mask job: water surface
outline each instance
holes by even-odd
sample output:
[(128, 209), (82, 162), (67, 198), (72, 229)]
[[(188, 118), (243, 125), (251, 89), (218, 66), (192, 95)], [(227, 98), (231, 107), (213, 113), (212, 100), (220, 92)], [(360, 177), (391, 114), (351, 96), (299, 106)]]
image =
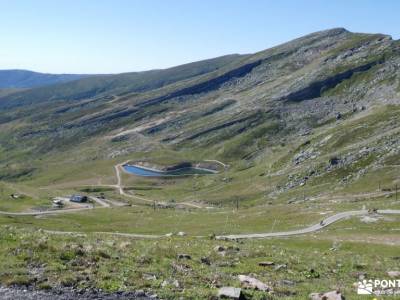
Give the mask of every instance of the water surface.
[(155, 177), (166, 176), (192, 175), (199, 174), (213, 174), (216, 172), (211, 170), (210, 170), (191, 167), (187, 167), (174, 170), (166, 171), (161, 171), (150, 169), (145, 168), (134, 165), (124, 165), (123, 167), (125, 171), (132, 174), (140, 176), (151, 176)]

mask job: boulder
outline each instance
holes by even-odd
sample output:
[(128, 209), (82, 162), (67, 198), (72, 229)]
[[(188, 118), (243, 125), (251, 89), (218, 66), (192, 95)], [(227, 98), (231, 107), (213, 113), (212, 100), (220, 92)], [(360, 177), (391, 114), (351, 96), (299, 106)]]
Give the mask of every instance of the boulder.
[(271, 261), (261, 261), (263, 262), (259, 262), (258, 265), (261, 266), (265, 267), (267, 266), (271, 266), (275, 265), (275, 263)]
[(294, 281), (283, 279), (285, 280), (281, 280), (280, 283), (281, 285), (288, 286), (294, 286), (296, 283)]
[(394, 278), (400, 278), (400, 271), (388, 271), (387, 273), (389, 277)]
[(143, 275), (143, 279), (146, 280), (157, 280), (156, 276), (153, 274), (144, 273)]
[(219, 298), (238, 299), (244, 299), (243, 294), (242, 296), (241, 290), (240, 288), (230, 287), (223, 287), (221, 288), (220, 288), (217, 295)]
[(161, 285), (161, 287), (166, 288), (164, 287), (171, 286), (177, 288), (178, 288), (180, 287), (179, 283), (176, 279), (172, 280), (174, 279), (167, 279), (169, 280), (164, 280)]
[(330, 291), (332, 292), (320, 293), (314, 293), (310, 294), (309, 299), (312, 300), (345, 300), (345, 297), (339, 292), (341, 291)]
[(256, 289), (261, 291), (265, 291), (267, 292), (272, 290), (264, 283), (255, 278), (245, 275), (238, 275), (238, 277), (242, 285), (248, 288), (251, 288)]
[(287, 269), (287, 265), (285, 264), (281, 264), (274, 267), (275, 272), (276, 271), (279, 271), (285, 269)]

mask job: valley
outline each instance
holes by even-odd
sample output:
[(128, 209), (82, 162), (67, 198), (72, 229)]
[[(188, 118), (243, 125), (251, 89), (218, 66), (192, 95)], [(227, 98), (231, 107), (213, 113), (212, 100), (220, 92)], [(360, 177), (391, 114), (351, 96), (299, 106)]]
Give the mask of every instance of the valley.
[[(398, 189), (400, 185), (400, 43), (387, 35), (352, 33), (342, 27), (314, 33), (254, 54), (224, 56), (167, 69), (109, 75), (98, 75), (0, 93), (0, 284), (6, 286), (29, 286), (41, 290), (93, 288), (112, 293), (119, 291), (143, 291), (145, 297), (203, 299), (215, 297), (219, 288), (226, 286), (241, 287), (237, 275), (250, 274), (271, 287), (271, 292), (252, 289), (242, 289), (248, 299), (306, 299), (309, 293), (340, 289), (347, 299), (365, 299), (355, 294), (353, 283), (367, 276), (387, 276), (387, 272), (400, 269), (397, 252), (400, 241), (400, 197)], [(67, 202), (70, 195), (86, 195), (90, 203), (72, 205)], [(52, 200), (61, 196), (67, 204), (62, 208), (52, 208)], [(269, 267), (258, 264), (264, 261), (272, 261)]]

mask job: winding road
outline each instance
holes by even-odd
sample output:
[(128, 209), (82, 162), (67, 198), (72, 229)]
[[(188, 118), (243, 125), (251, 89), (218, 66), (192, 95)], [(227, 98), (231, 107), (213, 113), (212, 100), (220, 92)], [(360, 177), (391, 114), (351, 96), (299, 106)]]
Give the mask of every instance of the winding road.
[[(95, 209), (95, 207), (91, 206), (82, 206), (84, 207), (65, 209), (58, 209), (42, 211), (13, 212), (0, 211), (0, 215), (19, 216), (29, 216), (46, 215), (68, 213), (72, 212), (76, 212), (88, 210)], [(115, 185), (95, 185), (98, 186), (109, 187), (117, 189), (120, 195), (147, 202), (151, 203), (155, 203), (158, 205), (169, 205), (165, 202), (162, 202), (149, 199), (126, 193), (123, 188), (121, 176), (120, 172), (120, 168), (128, 162), (124, 162), (114, 166), (117, 182)], [(113, 200), (98, 198), (100, 197), (90, 196), (89, 198), (101, 206), (97, 208), (109, 208), (113, 206), (117, 207), (128, 206), (129, 204)], [(202, 206), (192, 203), (186, 202), (182, 202), (178, 205), (182, 205), (195, 208), (203, 208)], [(64, 201), (69, 201), (69, 198), (60, 197), (56, 197)]]
[[(284, 237), (305, 234), (315, 232), (320, 230), (330, 225), (331, 224), (350, 217), (356, 216), (367, 215), (369, 214), (368, 210), (359, 210), (357, 211), (348, 211), (339, 213), (329, 217), (323, 220), (319, 223), (302, 229), (295, 230), (282, 232), (262, 233), (244, 234), (224, 235), (216, 236), (216, 239), (226, 239), (230, 240), (237, 239), (246, 239), (263, 238), (280, 237)], [(376, 214), (400, 214), (400, 210), (378, 210)]]
[[(336, 222), (352, 217), (371, 214), (368, 210), (357, 210), (355, 211), (349, 211), (338, 213), (327, 218), (318, 223), (305, 228), (295, 230), (278, 232), (258, 233), (241, 234), (221, 235), (216, 236), (216, 239), (225, 240), (248, 239), (270, 238), (277, 237), (286, 237), (311, 233), (318, 231)], [(93, 206), (85, 206), (85, 207), (66, 209), (60, 209), (44, 211), (28, 212), (12, 212), (0, 211), (0, 215), (17, 216), (29, 216), (46, 215), (64, 213), (76, 212), (93, 209)], [(156, 201), (125, 193), (123, 188), (120, 169), (126, 162), (114, 165), (117, 181), (116, 185), (101, 185), (115, 188), (120, 192), (118, 194), (133, 198), (153, 203)], [(161, 238), (167, 235), (152, 235), (112, 232), (92, 232), (90, 233), (104, 234), (134, 238)], [(121, 202), (103, 199), (93, 196), (89, 197), (101, 206), (97, 208), (110, 208), (112, 203), (113, 206), (122, 206), (127, 204)], [(55, 231), (43, 230), (49, 234), (81, 235), (87, 234), (82, 232), (73, 232)], [(378, 210), (375, 214), (400, 214), (400, 210), (387, 209), (385, 210)], [(192, 203), (183, 202), (178, 204), (198, 208), (202, 208), (202, 207)], [(167, 204), (162, 202), (155, 202), (158, 204)]]
[[(279, 237), (287, 237), (306, 234), (316, 232), (330, 225), (339, 221), (347, 219), (351, 217), (357, 216), (368, 215), (370, 214), (368, 210), (359, 210), (357, 211), (348, 211), (339, 213), (331, 216), (325, 219), (321, 222), (305, 228), (289, 231), (278, 232), (258, 233), (244, 234), (222, 235), (216, 236), (216, 239), (223, 240), (252, 239), (270, 238)], [(133, 233), (107, 232), (89, 232), (92, 234), (103, 234), (133, 238), (150, 239), (164, 238), (168, 235), (135, 234)], [(81, 232), (73, 232), (55, 231), (45, 230), (43, 231), (50, 234), (73, 235), (85, 235), (89, 233)], [(379, 210), (374, 214), (400, 214), (400, 210), (394, 210), (391, 209), (387, 210)], [(201, 238), (204, 236), (195, 236)]]

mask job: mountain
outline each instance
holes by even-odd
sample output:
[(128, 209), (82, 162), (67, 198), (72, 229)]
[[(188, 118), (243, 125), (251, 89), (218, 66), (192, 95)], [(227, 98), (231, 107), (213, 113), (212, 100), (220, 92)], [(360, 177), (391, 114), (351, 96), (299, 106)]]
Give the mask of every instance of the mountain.
[(24, 89), (16, 88), (3, 88), (5, 89), (0, 89), (0, 98), (10, 95), (14, 93), (19, 92)]
[[(50, 86), (35, 88), (0, 97), (1, 178), (5, 180), (38, 180), (45, 177), (50, 164), (62, 164), (74, 157), (70, 164), (78, 170), (90, 161), (93, 165), (132, 158), (144, 158), (151, 160), (161, 156), (177, 159), (217, 159), (230, 164), (233, 178), (245, 169), (253, 170), (247, 176), (253, 177), (255, 182), (265, 180), (265, 174), (277, 174), (271, 181), (274, 185), (267, 189), (237, 192), (240, 196), (261, 199), (266, 192), (269, 196), (289, 197), (294, 192), (309, 188), (315, 194), (321, 191), (313, 186), (335, 181), (333, 185), (343, 190), (347, 184), (365, 181), (365, 174), (377, 169), (387, 160), (393, 160), (398, 154), (399, 82), (400, 44), (388, 35), (353, 33), (340, 27), (311, 34), (272, 48), (252, 54), (227, 56), (162, 70), (91, 77)], [(212, 195), (209, 201), (222, 201), (218, 195)], [(230, 198), (228, 192), (223, 198)]]
[(48, 86), (18, 94), (8, 100), (15, 105), (20, 105), (29, 103), (33, 101), (37, 102), (75, 100), (111, 95), (121, 95), (133, 92), (142, 92), (155, 89), (179, 81), (187, 79), (219, 69), (219, 68), (236, 60), (239, 60), (247, 56), (234, 54), (197, 62), (187, 64), (163, 70), (153, 70), (141, 72), (124, 73), (113, 75), (97, 75), (55, 86)]
[[(255, 299), (318, 299), (330, 297), (352, 299), (357, 298), (354, 283), (365, 278), (396, 277), (400, 268), (398, 252), (400, 223), (398, 194), (400, 158), (400, 42), (384, 34), (352, 33), (340, 27), (314, 33), (253, 54), (224, 56), (162, 70), (97, 76), (28, 89), (7, 89), (0, 92), (0, 270), (0, 295), (8, 295), (8, 299), (27, 297), (52, 299), (129, 297), (171, 299), (217, 299), (222, 294), (238, 294), (236, 298)], [(146, 177), (133, 175), (127, 172), (135, 169), (148, 174), (164, 171), (173, 176)], [(69, 195), (85, 195), (91, 203), (70, 203)], [(199, 174), (182, 176), (182, 171), (192, 171), (195, 165)]]
[(59, 83), (67, 82), (80, 79), (88, 76), (89, 75), (67, 74), (51, 74), (41, 73), (25, 70), (0, 70), (0, 89), (13, 88), (30, 88), (44, 86)]

